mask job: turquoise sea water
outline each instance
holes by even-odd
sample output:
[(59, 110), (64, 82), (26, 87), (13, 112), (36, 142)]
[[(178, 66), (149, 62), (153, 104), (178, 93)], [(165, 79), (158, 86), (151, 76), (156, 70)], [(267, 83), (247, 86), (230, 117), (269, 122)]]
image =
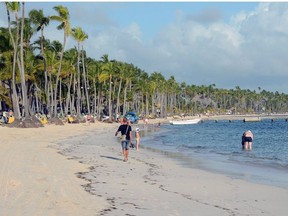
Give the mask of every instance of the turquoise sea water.
[[(272, 122), (270, 118), (259, 122), (251, 122), (235, 121), (229, 122), (228, 120), (218, 121), (205, 121), (202, 123), (191, 125), (161, 125), (160, 130), (142, 138), (142, 145), (148, 148), (156, 150), (175, 158), (180, 162), (187, 166), (196, 167), (226, 174), (236, 178), (240, 178), (254, 182), (274, 185), (288, 188), (288, 123), (283, 119), (278, 119)], [(250, 151), (242, 150), (241, 145), (241, 137), (244, 131), (249, 129), (254, 133), (253, 149)]]

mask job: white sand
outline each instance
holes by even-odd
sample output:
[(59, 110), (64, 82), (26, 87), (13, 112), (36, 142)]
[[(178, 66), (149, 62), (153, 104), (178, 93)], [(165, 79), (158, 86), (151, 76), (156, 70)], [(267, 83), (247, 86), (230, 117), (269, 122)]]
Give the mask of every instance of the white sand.
[[(29, 129), (0, 128), (1, 141), (0, 146), (0, 215), (10, 216), (25, 215), (118, 215), (161, 215), (230, 216), (234, 215), (269, 216), (286, 216), (288, 211), (288, 189), (252, 183), (197, 169), (187, 168), (164, 156), (142, 149), (138, 151), (130, 150), (129, 162), (123, 162), (119, 143), (114, 134), (119, 124), (107, 124), (98, 122), (88, 126), (84, 124), (57, 126), (45, 126), (45, 128)], [(65, 156), (57, 153), (60, 149)], [(91, 131), (96, 134), (91, 136)]]

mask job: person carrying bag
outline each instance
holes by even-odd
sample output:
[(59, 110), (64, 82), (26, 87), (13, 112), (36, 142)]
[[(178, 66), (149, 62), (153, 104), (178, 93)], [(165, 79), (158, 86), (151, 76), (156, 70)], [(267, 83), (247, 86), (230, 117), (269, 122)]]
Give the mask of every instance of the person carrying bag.
[(123, 124), (119, 126), (118, 130), (116, 131), (115, 136), (117, 136), (119, 131), (120, 133), (121, 131), (120, 142), (121, 140), (122, 151), (124, 158), (124, 162), (128, 161), (129, 148), (129, 144), (132, 143), (132, 129), (128, 122), (126, 118), (123, 119)]
[(121, 135), (120, 138), (121, 143), (122, 141), (126, 141), (127, 132), (128, 130), (128, 126), (127, 126), (125, 134)]

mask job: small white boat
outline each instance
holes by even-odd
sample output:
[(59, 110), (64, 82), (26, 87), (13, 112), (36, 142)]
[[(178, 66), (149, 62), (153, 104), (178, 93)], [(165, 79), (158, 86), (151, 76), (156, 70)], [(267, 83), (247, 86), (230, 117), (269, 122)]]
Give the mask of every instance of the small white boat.
[(247, 117), (243, 119), (243, 122), (257, 122), (261, 121), (261, 118), (259, 117)]
[(196, 124), (200, 122), (201, 120), (200, 118), (195, 118), (197, 119), (182, 120), (180, 120), (170, 121), (171, 126), (172, 125), (181, 125), (192, 124)]

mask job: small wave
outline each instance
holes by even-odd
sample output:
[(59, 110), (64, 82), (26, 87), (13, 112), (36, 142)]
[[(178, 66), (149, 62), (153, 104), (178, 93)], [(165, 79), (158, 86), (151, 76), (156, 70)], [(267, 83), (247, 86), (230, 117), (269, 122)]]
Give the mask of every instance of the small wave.
[(245, 156), (249, 158), (258, 160), (273, 161), (281, 161), (281, 159), (275, 156), (271, 157), (264, 156), (260, 156), (255, 154), (246, 154)]
[(180, 145), (176, 148), (179, 149), (183, 149), (196, 150), (207, 149), (207, 147), (203, 146), (198, 146), (200, 145), (196, 146), (192, 146), (184, 145)]

